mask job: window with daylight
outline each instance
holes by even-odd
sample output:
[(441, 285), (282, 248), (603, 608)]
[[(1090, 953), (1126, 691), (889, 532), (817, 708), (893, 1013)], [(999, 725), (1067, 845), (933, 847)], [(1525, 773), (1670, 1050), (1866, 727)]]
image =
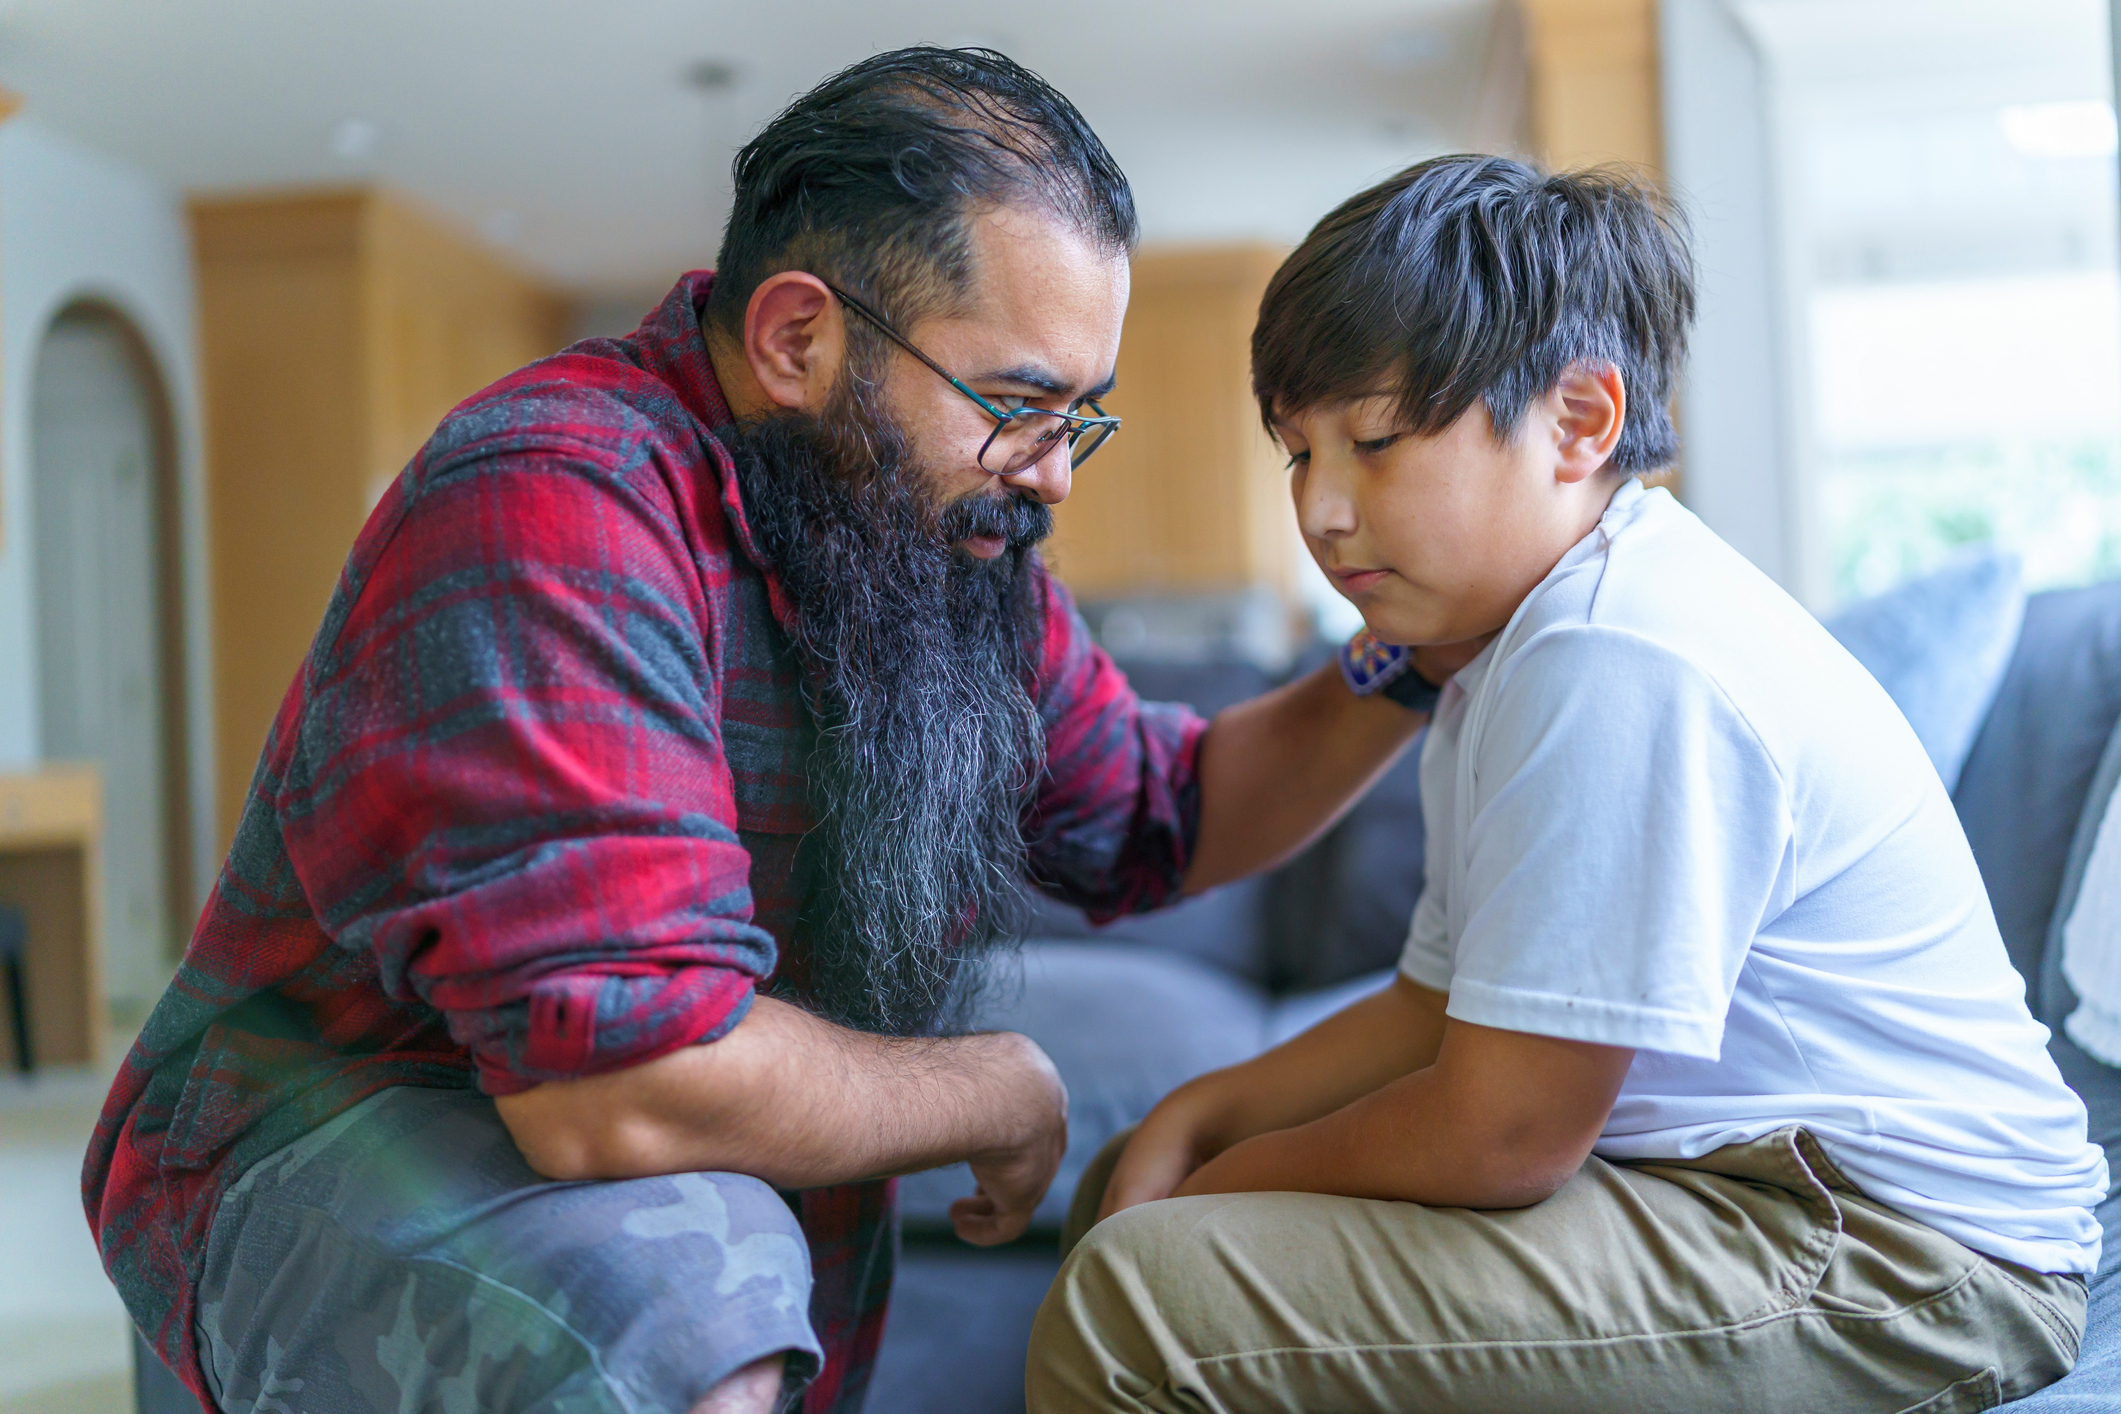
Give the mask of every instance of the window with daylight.
[(2106, 5), (2087, 0), (2030, 0), (2022, 5), (1941, 5), (1933, 25), (1911, 26), (1901, 44), (1785, 47), (1778, 77), (1792, 336), (1800, 365), (1811, 596), (1821, 607), (1885, 589), (1970, 543), (1992, 542), (2022, 555), (2028, 588), (2068, 585), (2121, 575), (2121, 293), (2116, 274), (2116, 131)]

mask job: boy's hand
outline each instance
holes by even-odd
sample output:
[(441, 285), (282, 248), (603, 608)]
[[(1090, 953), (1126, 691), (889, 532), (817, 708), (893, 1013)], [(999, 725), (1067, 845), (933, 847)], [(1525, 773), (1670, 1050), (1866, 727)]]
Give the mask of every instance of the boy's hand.
[(1450, 1020), (1435, 1064), (1393, 1081), (1320, 1119), (1247, 1137), (1229, 1144), (1189, 1176), (1171, 1196), (1263, 1192), (1304, 1192), (1483, 1209), (1527, 1206), (1549, 1197), (1580, 1168), (1602, 1131), (1635, 1056), (1631, 1049), (1499, 1029)]
[(1099, 1221), (1127, 1208), (1170, 1196), (1192, 1173), (1222, 1150), (1226, 1143), (1215, 1138), (1216, 1099), (1213, 1084), (1221, 1076), (1208, 1076), (1180, 1088), (1161, 1101), (1141, 1123), (1108, 1180), (1098, 1215)]
[(1196, 1078), (1168, 1094), (1143, 1121), (1108, 1181), (1098, 1215), (1100, 1220), (1128, 1207), (1172, 1196), (1197, 1171), (1252, 1136), (1295, 1127), (1328, 1114), (1435, 1060), (1445, 1022), (1446, 996), (1400, 978), (1306, 1032), (1246, 1063)]

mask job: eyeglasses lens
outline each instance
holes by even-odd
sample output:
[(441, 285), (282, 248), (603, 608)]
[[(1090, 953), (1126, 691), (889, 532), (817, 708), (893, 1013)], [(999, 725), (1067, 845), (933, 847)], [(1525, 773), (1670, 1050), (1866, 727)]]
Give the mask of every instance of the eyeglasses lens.
[(983, 450), (980, 460), (982, 468), (993, 475), (1013, 475), (1026, 469), (1050, 453), (1054, 445), (1068, 436), (1072, 425), (1067, 419), (1040, 409), (1025, 409), (997, 428)]

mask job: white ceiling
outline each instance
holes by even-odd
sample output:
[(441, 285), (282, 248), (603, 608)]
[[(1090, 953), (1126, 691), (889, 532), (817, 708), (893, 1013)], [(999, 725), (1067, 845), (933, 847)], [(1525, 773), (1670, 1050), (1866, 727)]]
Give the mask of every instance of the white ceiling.
[[(1486, 0), (1221, 0), (1217, 4), (1087, 0), (1063, 10), (1002, 10), (964, 0), (791, 0), (753, 5), (665, 0), (0, 0), (0, 83), (21, 92), (38, 123), (189, 191), (380, 178), (512, 249), (521, 262), (587, 296), (659, 290), (676, 270), (710, 260), (726, 208), (727, 164), (735, 148), (789, 98), (834, 69), (874, 51), (915, 41), (994, 44), (1041, 71), (1078, 103), (1134, 180), (1148, 239), (1297, 238), (1325, 210), (1375, 176), (1459, 141), (1490, 22)], [(741, 78), (731, 90), (708, 95), (684, 82), (688, 69), (705, 59), (733, 62)]]
[(2097, 103), (2112, 95), (2107, 0), (1792, 0), (1741, 0), (1740, 9), (1770, 59), (1781, 112), (1787, 219), (1803, 225), (1819, 279), (1831, 283), (1964, 278), (2044, 270), (2113, 267), (2116, 229), (2115, 158), (2110, 151), (2060, 155), (2020, 152), (2007, 138), (2002, 119), (2005, 106)]

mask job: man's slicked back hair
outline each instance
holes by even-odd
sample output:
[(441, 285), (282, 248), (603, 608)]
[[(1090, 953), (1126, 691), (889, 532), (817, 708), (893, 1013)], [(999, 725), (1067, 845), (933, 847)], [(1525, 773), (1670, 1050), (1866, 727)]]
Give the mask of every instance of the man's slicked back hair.
[[(739, 337), (748, 300), (761, 282), (782, 270), (803, 269), (868, 300), (903, 327), (931, 315), (959, 312), (967, 303), (973, 275), (969, 218), (997, 206), (1038, 208), (1116, 255), (1132, 250), (1139, 230), (1131, 190), (1123, 173), (1073, 104), (1037, 75), (991, 49), (918, 46), (875, 55), (834, 75), (794, 102), (741, 150), (733, 162), (735, 197), (720, 252), (707, 317), (725, 337)], [(864, 349), (875, 342), (861, 321), (850, 321), (850, 335)]]
[(1417, 436), (1438, 434), (1481, 399), (1499, 441), (1513, 436), (1529, 404), (1551, 391), (1573, 364), (1611, 365), (1620, 371), (1628, 399), (1624, 429), (1607, 466), (1623, 472), (1655, 470), (1675, 460), (1678, 442), (1668, 410), (1695, 310), (1694, 275), (1684, 218), (1655, 191), (1619, 169), (1549, 175), (1512, 158), (1460, 155), (1427, 160), (1354, 197), (1324, 218), (1273, 276), (1252, 338), (1254, 389), (1268, 423), (1329, 403), (1380, 394), (1398, 397), (1404, 422)]

